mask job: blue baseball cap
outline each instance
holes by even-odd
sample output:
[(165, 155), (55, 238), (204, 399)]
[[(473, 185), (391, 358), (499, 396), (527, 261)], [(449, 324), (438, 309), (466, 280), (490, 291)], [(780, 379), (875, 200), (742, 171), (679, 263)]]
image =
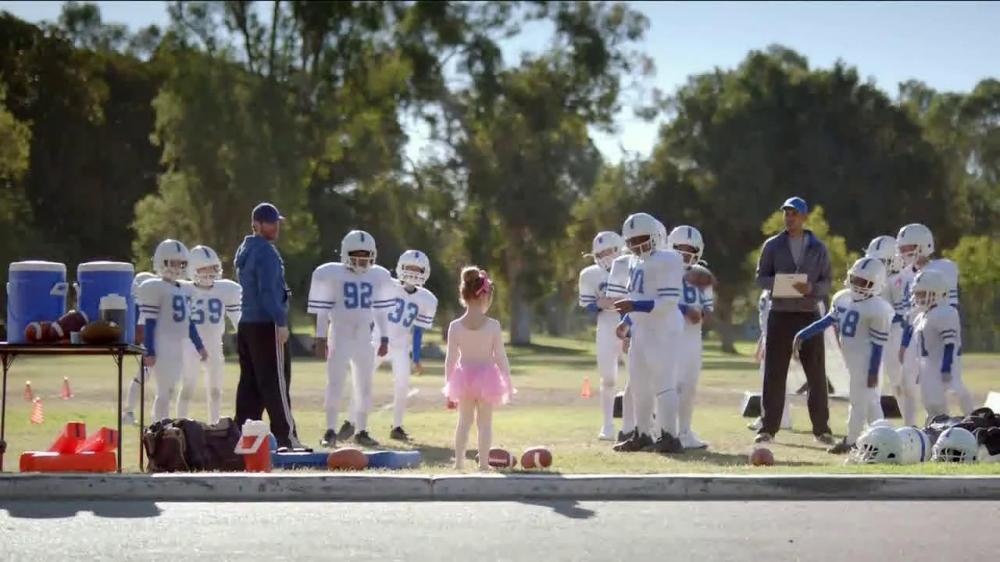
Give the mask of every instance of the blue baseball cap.
[(252, 219), (254, 222), (271, 223), (275, 223), (285, 219), (280, 215), (279, 211), (273, 204), (266, 202), (262, 202), (255, 207), (252, 212)]
[(787, 209), (794, 209), (800, 214), (808, 214), (808, 206), (805, 200), (800, 197), (795, 196), (787, 199), (781, 207), (782, 210)]

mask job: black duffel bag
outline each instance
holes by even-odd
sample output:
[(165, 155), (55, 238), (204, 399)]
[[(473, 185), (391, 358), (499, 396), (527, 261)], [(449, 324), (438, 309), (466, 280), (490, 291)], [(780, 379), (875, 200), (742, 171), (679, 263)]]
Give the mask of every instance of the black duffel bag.
[(152, 425), (144, 431), (143, 442), (148, 461), (148, 471), (153, 472), (235, 471), (243, 471), (244, 463), (242, 457), (234, 452), (240, 438), (240, 432), (231, 418), (222, 418), (217, 424), (211, 425), (189, 419), (166, 419)]

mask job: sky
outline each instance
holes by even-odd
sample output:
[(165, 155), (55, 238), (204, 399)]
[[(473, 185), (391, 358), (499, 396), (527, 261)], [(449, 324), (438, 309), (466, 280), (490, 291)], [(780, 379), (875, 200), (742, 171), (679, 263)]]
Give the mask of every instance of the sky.
[[(899, 83), (915, 77), (942, 91), (969, 91), (981, 78), (1000, 75), (1000, 2), (630, 2), (632, 7), (645, 13), (651, 24), (640, 49), (653, 58), (657, 67), (656, 75), (641, 84), (647, 95), (654, 87), (670, 94), (690, 76), (716, 67), (733, 68), (752, 49), (762, 49), (775, 42), (790, 47), (807, 57), (812, 67), (828, 67), (839, 59), (857, 67), (860, 75), (872, 79), (894, 98)], [(615, 135), (593, 131), (595, 143), (612, 162), (622, 158), (622, 149), (648, 156), (654, 144), (660, 121), (644, 122), (627, 109), (620, 114)], [(163, 26), (168, 20), (165, 2), (98, 2), (105, 22), (123, 23), (134, 29), (153, 23)], [(0, 1), (0, 8), (29, 21), (57, 20), (62, 2)], [(534, 25), (504, 48), (506, 59), (516, 63), (518, 52), (543, 48), (547, 42), (548, 28)], [(624, 102), (637, 101), (642, 94), (633, 91)], [(411, 135), (419, 145), (421, 131), (411, 131)]]

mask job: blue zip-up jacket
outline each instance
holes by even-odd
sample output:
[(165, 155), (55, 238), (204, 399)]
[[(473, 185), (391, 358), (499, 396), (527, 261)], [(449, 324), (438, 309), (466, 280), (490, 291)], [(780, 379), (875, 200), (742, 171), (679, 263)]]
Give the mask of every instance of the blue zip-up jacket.
[(241, 322), (271, 322), (280, 327), (287, 326), (289, 290), (285, 282), (283, 260), (274, 245), (258, 235), (247, 235), (237, 250), (234, 261), (238, 279), (242, 289)]

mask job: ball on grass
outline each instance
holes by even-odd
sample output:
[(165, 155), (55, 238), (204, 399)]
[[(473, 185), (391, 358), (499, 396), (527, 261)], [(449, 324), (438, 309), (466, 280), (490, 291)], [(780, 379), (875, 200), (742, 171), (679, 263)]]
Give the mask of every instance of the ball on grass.
[(752, 466), (773, 466), (775, 463), (774, 455), (767, 447), (756, 447), (751, 452), (749, 456), (749, 461)]
[(358, 449), (349, 447), (337, 449), (331, 452), (327, 459), (328, 468), (332, 470), (364, 470), (368, 464), (368, 460), (364, 453)]
[(533, 447), (526, 450), (521, 457), (521, 464), (524, 469), (548, 468), (552, 465), (553, 457), (551, 452), (547, 449), (543, 447)]

